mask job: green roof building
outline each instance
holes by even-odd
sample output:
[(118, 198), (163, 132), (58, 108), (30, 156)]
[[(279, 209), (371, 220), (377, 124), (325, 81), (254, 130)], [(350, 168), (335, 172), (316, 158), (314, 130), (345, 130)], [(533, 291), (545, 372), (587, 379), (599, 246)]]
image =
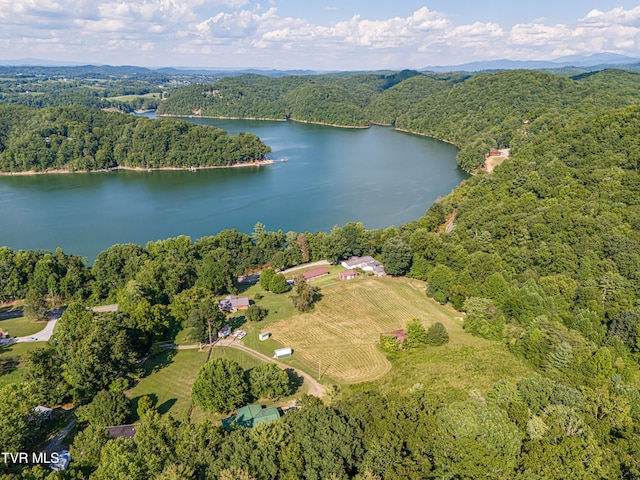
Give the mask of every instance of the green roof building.
[(277, 408), (275, 407), (262, 408), (262, 406), (253, 404), (245, 406), (237, 410), (237, 414), (228, 418), (222, 420), (222, 426), (227, 430), (231, 428), (234, 423), (245, 427), (252, 428), (261, 423), (267, 423), (280, 419), (280, 414)]

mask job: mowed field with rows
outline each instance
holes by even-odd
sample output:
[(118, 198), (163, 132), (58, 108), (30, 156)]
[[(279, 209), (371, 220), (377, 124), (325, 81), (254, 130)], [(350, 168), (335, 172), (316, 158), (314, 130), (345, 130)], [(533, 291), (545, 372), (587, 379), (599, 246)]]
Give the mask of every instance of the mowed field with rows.
[(406, 279), (362, 277), (355, 280), (331, 283), (322, 287), (322, 299), (311, 313), (300, 314), (272, 323), (269, 327), (274, 339), (283, 345), (294, 349), (294, 356), (303, 361), (310, 372), (317, 372), (319, 367), (323, 375), (341, 383), (355, 383), (374, 380), (382, 376), (391, 369), (391, 363), (377, 346), (380, 333), (404, 328), (412, 318), (419, 318), (426, 328), (437, 321), (443, 323), (453, 338), (464, 334), (454, 311), (439, 306), (425, 295), (423, 282)]

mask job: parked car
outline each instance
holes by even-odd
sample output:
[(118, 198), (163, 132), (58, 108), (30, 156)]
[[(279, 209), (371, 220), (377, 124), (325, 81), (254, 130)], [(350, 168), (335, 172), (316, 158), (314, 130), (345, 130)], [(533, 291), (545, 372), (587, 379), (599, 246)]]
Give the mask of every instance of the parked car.
[(71, 456), (69, 450), (62, 450), (53, 455), (57, 456), (57, 461), (52, 461), (50, 464), (50, 469), (54, 471), (61, 471), (65, 470), (68, 466), (71, 460)]

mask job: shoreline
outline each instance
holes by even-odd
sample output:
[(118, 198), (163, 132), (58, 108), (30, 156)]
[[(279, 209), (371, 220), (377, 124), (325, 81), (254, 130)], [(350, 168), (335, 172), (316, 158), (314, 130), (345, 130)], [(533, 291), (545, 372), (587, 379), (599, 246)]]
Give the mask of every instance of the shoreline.
[(276, 160), (266, 159), (262, 160), (232, 164), (233, 165), (210, 166), (173, 167), (157, 167), (153, 168), (118, 166), (106, 169), (90, 170), (73, 170), (65, 169), (38, 171), (0, 172), (0, 176), (24, 176), (54, 174), (79, 174), (102, 173), (106, 173), (117, 170), (141, 172), (166, 171), (195, 171), (209, 169), (236, 168), (247, 167), (260, 167), (276, 163)]
[(190, 115), (159, 114), (158, 114), (156, 112), (156, 117), (181, 118), (201, 118), (206, 119), (229, 120), (239, 120), (262, 121), (268, 121), (285, 122), (290, 121), (298, 123), (305, 123), (339, 128), (360, 129), (366, 129), (371, 127), (371, 125), (350, 126), (348, 125), (331, 124), (323, 122), (318, 122), (306, 120), (301, 120), (290, 118), (289, 119), (283, 118), (252, 117), (242, 117), (222, 116)]
[[(459, 150), (462, 149), (458, 145), (451, 141), (447, 140), (431, 135), (419, 132), (417, 132), (397, 127), (394, 127), (396, 131), (417, 135), (434, 139), (442, 142), (447, 143), (455, 147)], [(456, 162), (459, 168), (465, 172), (472, 176), (476, 176), (479, 170), (470, 171), (465, 168), (458, 162)]]
[(461, 149), (458, 145), (451, 141), (443, 139), (440, 138), (432, 135), (405, 129), (398, 127), (394, 127), (395, 130), (398, 131), (406, 133), (413, 134), (430, 138), (455, 146), (459, 150)]

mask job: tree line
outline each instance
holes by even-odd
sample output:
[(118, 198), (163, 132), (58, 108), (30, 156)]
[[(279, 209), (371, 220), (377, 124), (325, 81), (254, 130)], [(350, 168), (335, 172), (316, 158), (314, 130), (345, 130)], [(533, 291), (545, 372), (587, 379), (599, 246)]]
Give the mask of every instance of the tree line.
[(172, 119), (155, 120), (116, 113), (99, 111), (80, 107), (68, 107), (37, 109), (0, 105), (0, 171), (13, 172), (64, 169), (75, 171), (107, 169), (119, 166), (145, 168), (207, 166), (225, 166), (263, 159), (271, 150), (254, 135), (245, 133), (229, 136), (220, 129), (195, 125), (191, 123)]

